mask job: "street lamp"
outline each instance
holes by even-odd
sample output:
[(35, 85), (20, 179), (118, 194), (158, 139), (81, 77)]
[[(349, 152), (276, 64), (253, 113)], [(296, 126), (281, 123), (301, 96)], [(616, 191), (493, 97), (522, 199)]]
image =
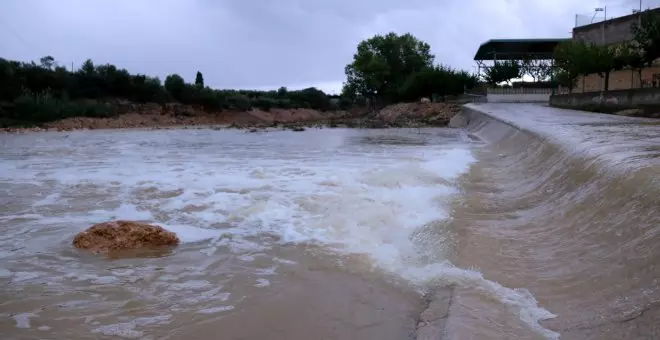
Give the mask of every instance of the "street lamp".
[(594, 13), (592, 17), (591, 23), (593, 23), (594, 20), (597, 13), (600, 12), (604, 12), (604, 20), (606, 20), (606, 8), (595, 8), (594, 11)]

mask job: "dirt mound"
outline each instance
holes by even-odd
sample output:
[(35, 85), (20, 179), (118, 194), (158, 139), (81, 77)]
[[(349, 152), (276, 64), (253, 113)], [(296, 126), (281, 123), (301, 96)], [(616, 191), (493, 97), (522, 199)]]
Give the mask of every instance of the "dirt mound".
[(244, 126), (258, 125), (266, 126), (277, 122), (282, 123), (316, 121), (333, 117), (342, 117), (348, 113), (341, 111), (322, 112), (311, 109), (272, 109), (267, 111), (258, 109), (254, 109), (246, 111), (226, 110), (215, 112), (209, 112), (196, 108), (176, 103), (169, 103), (162, 106), (157, 104), (148, 103), (146, 104), (125, 104), (119, 109), (120, 114), (115, 117), (103, 118), (73, 117), (46, 124), (46, 128), (55, 130), (106, 129), (129, 128), (152, 128), (182, 126), (221, 125), (227, 125), (234, 124)]
[(451, 118), (462, 110), (460, 105), (444, 103), (420, 102), (422, 103), (401, 103), (387, 106), (378, 112), (376, 117), (389, 124), (396, 126), (417, 126), (421, 125), (446, 126)]
[(120, 220), (97, 224), (78, 234), (74, 238), (72, 243), (74, 247), (82, 249), (90, 250), (96, 253), (106, 253), (112, 251), (155, 247), (174, 246), (179, 244), (179, 240), (176, 234), (156, 225), (152, 225), (131, 221), (124, 221)]

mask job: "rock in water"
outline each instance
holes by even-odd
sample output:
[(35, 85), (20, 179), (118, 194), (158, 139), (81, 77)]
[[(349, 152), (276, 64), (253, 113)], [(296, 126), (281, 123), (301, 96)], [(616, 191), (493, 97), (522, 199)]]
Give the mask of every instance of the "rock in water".
[(179, 245), (179, 239), (176, 234), (156, 225), (152, 225), (131, 221), (124, 221), (120, 220), (97, 224), (76, 235), (73, 240), (73, 246), (77, 248), (90, 250), (97, 253), (106, 253), (110, 251), (145, 248), (172, 246)]

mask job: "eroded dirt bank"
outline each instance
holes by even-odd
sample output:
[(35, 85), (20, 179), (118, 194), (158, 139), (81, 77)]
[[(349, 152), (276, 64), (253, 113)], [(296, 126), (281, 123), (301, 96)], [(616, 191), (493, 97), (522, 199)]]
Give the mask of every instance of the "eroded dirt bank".
[(238, 111), (207, 112), (184, 105), (172, 103), (164, 105), (150, 104), (126, 104), (122, 106), (119, 116), (108, 118), (74, 117), (44, 124), (40, 127), (26, 128), (8, 128), (1, 130), (7, 132), (19, 132), (64, 131), (71, 130), (94, 129), (145, 128), (162, 128), (188, 126), (220, 126), (261, 128), (280, 125), (287, 126), (332, 126), (375, 128), (431, 126), (446, 126), (450, 118), (460, 111), (460, 105), (441, 103), (401, 103), (388, 106), (376, 112), (372, 112), (359, 108), (348, 111), (321, 111), (309, 109), (282, 109)]

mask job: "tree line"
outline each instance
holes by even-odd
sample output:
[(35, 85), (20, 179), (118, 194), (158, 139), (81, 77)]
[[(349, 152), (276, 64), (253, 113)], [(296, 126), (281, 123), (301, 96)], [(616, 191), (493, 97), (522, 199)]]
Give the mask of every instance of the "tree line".
[(382, 105), (405, 101), (416, 101), (423, 97), (430, 99), (461, 94), (467, 89), (477, 86), (478, 80), (475, 75), (440, 64), (435, 64), (435, 57), (430, 51), (430, 45), (418, 39), (409, 33), (401, 35), (394, 33), (389, 33), (385, 35), (377, 35), (359, 43), (352, 62), (345, 67), (346, 80), (342, 90), (342, 97), (351, 99), (362, 98), (376, 104)]
[(586, 76), (592, 74), (597, 74), (604, 79), (604, 91), (609, 90), (609, 78), (611, 72), (627, 68), (637, 72), (641, 81), (642, 68), (651, 66), (654, 60), (660, 58), (660, 18), (654, 11), (646, 10), (640, 14), (640, 20), (631, 25), (632, 40), (614, 46), (600, 45), (576, 40), (572, 40), (561, 44), (554, 50), (554, 57), (557, 70), (557, 80), (572, 91), (579, 76)]
[(351, 63), (345, 67), (346, 80), (341, 95), (329, 95), (313, 87), (292, 91), (284, 87), (271, 91), (237, 90), (217, 90), (205, 85), (203, 73), (197, 71), (193, 83), (188, 83), (178, 74), (168, 75), (162, 82), (159, 78), (141, 74), (135, 74), (111, 64), (96, 64), (91, 60), (86, 60), (79, 69), (68, 69), (59, 63), (51, 56), (45, 56), (38, 61), (24, 62), (0, 59), (0, 127), (19, 125), (33, 125), (75, 116), (100, 117), (112, 117), (117, 115), (116, 99), (122, 99), (137, 103), (156, 103), (179, 102), (219, 114), (224, 110), (240, 110), (281, 108), (285, 109), (308, 108), (322, 111), (348, 109), (352, 107), (378, 103), (385, 104), (460, 94), (477, 84), (477, 77), (468, 73), (435, 63), (428, 44), (408, 34), (399, 35), (391, 33), (385, 35), (377, 35), (360, 43)]
[(271, 91), (237, 90), (218, 90), (205, 86), (202, 72), (197, 72), (194, 83), (187, 83), (178, 73), (167, 76), (163, 82), (157, 77), (153, 77), (142, 74), (132, 74), (111, 64), (95, 65), (92, 60), (86, 60), (78, 70), (69, 70), (58, 64), (53, 57), (47, 56), (40, 59), (39, 63), (13, 61), (0, 58), (0, 126), (29, 125), (77, 116), (100, 117), (116, 116), (116, 107), (112, 104), (113, 100), (119, 98), (138, 103), (157, 103), (178, 102), (199, 107), (205, 110), (219, 113), (223, 110), (248, 110), (256, 107), (265, 110), (273, 108), (309, 108), (318, 110), (345, 109), (351, 106), (350, 102), (326, 94), (322, 91), (313, 87), (301, 90), (291, 91), (284, 87)]

